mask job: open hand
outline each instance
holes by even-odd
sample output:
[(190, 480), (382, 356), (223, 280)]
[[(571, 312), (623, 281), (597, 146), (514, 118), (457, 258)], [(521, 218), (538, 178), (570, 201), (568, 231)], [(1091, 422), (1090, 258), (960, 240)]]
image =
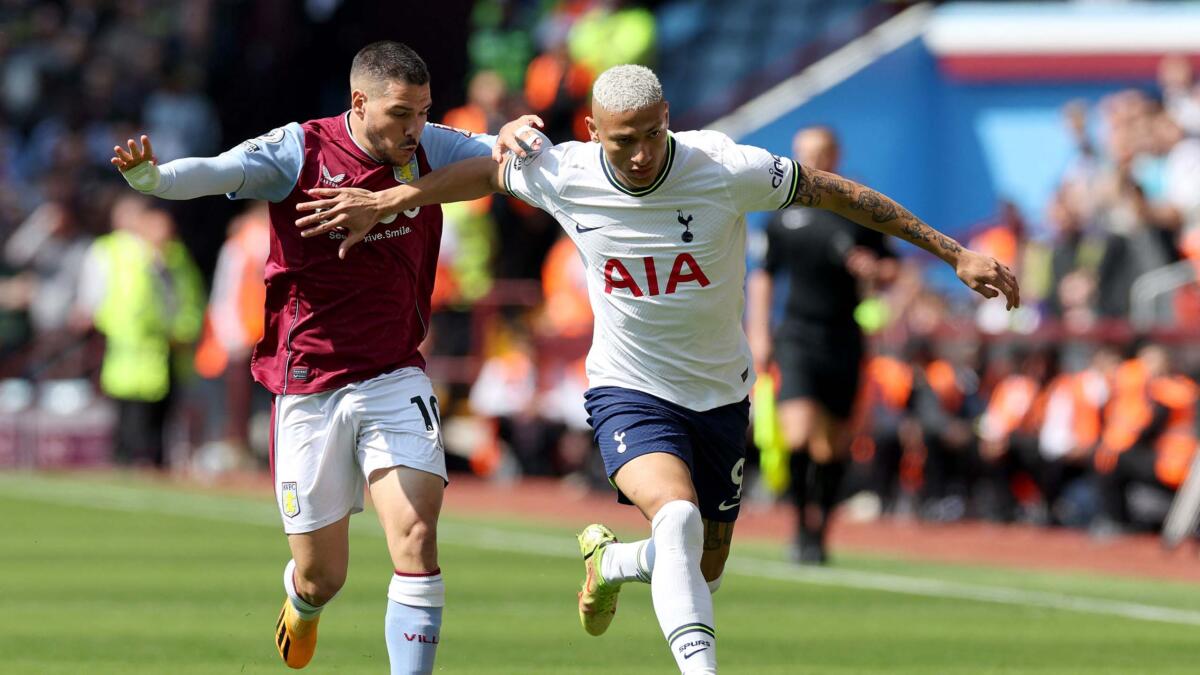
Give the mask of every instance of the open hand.
[(138, 142), (132, 139), (127, 139), (128, 150), (119, 146), (114, 146), (114, 157), (109, 161), (123, 173), (146, 161), (157, 163), (148, 135), (141, 135), (140, 140), (140, 147)]
[(994, 298), (1001, 294), (1005, 295), (1008, 311), (1020, 306), (1019, 287), (1015, 277), (1010, 269), (993, 258), (965, 249), (959, 255), (956, 272), (960, 280), (971, 289), (987, 298)]

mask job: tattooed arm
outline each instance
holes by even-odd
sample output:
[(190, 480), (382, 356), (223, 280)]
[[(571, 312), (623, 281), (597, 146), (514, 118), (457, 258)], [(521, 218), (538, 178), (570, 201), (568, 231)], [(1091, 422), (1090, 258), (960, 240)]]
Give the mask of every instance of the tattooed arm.
[(1004, 294), (1009, 309), (1019, 306), (1019, 289), (1015, 278), (1009, 269), (994, 259), (966, 249), (953, 239), (932, 228), (886, 195), (837, 175), (797, 164), (800, 171), (793, 205), (827, 209), (863, 226), (904, 239), (940, 258), (955, 269), (960, 280), (971, 289), (988, 298)]

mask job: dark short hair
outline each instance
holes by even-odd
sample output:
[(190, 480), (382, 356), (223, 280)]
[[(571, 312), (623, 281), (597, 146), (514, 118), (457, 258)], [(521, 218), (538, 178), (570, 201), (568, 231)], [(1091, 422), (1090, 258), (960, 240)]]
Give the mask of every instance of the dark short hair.
[(362, 76), (378, 81), (400, 80), (413, 85), (424, 85), (429, 83), (430, 77), (426, 64), (416, 52), (406, 45), (398, 42), (385, 40), (372, 43), (362, 48), (353, 59), (351, 70), (351, 81)]

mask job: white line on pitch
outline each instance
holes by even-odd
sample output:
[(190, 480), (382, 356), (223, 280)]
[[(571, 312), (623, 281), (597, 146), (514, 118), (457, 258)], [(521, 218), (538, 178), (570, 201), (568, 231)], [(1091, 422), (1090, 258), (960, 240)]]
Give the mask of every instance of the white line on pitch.
[[(835, 568), (803, 568), (777, 561), (734, 555), (727, 564), (727, 572), (739, 575), (781, 581), (940, 598), (948, 598), (1069, 611), (1183, 625), (1200, 625), (1200, 612), (1174, 608), (1075, 595), (981, 585), (919, 577)], [(261, 500), (200, 495), (192, 492), (141, 488), (0, 474), (0, 498), (15, 498), (58, 505), (97, 508), (134, 513), (151, 513), (229, 523), (281, 528), (276, 511)], [(572, 538), (444, 521), (438, 525), (440, 541), (448, 545), (569, 559), (579, 558)], [(354, 518), (350, 525), (354, 532), (383, 536), (373, 518)]]

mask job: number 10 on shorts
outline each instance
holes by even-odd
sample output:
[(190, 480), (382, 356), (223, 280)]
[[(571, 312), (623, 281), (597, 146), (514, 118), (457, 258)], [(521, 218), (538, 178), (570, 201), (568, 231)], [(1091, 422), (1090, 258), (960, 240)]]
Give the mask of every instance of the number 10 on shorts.
[(440, 413), (439, 406), (436, 397), (431, 395), (427, 406), (423, 398), (419, 396), (412, 397), (410, 401), (417, 406), (421, 414), (427, 430), (437, 432), (439, 445), (442, 445)]

